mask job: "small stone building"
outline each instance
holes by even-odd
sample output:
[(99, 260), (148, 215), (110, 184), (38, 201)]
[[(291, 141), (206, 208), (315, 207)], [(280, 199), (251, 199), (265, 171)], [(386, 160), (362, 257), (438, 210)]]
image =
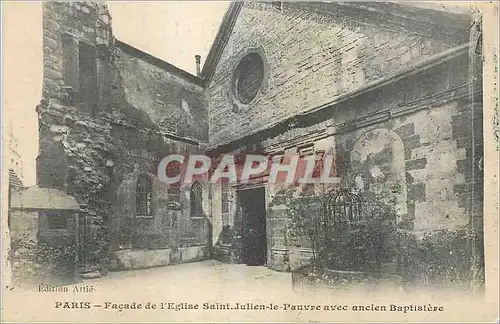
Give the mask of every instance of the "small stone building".
[[(259, 152), (278, 160), (288, 154), (309, 155), (327, 153), (334, 155), (336, 172), (342, 179), (340, 186), (377, 193), (392, 202), (398, 214), (398, 226), (418, 234), (434, 230), (467, 226), (481, 230), (483, 217), (481, 23), (472, 13), (452, 13), (394, 3), (258, 2), (231, 2), (200, 75), (193, 75), (114, 38), (110, 14), (104, 4), (91, 2), (46, 2), (44, 6), (44, 70), (43, 99), (37, 108), (40, 126), (40, 152), (37, 163), (37, 178), (39, 187), (63, 190), (85, 204), (83, 211), (109, 239), (109, 247), (118, 268), (140, 268), (209, 258), (214, 250), (226, 260), (248, 263), (234, 255), (235, 240), (251, 227), (259, 233), (260, 254), (257, 263), (278, 270), (290, 270), (290, 248), (286, 237), (288, 215), (282, 199), (288, 189), (266, 184), (265, 177), (257, 184), (246, 186), (200, 182), (187, 185), (167, 185), (159, 181), (156, 168), (160, 160), (168, 154), (207, 154), (216, 159), (224, 153), (241, 154)], [(306, 262), (312, 253), (305, 245), (299, 252), (299, 259)]]
[(48, 243), (56, 245), (77, 245), (79, 237), (79, 216), (80, 206), (76, 199), (57, 189), (43, 188), (32, 186), (24, 189), (12, 192), (10, 197), (9, 216), (9, 224), (12, 240), (19, 236), (26, 235), (28, 239), (39, 242)]
[(82, 236), (80, 232), (81, 227), (80, 206), (75, 198), (66, 194), (62, 190), (32, 186), (19, 190), (11, 191), (9, 199), (8, 220), (10, 235), (9, 265), (12, 266), (12, 274), (15, 281), (24, 284), (35, 281), (54, 282), (66, 284), (78, 281), (77, 273), (85, 269), (83, 245), (79, 243)]

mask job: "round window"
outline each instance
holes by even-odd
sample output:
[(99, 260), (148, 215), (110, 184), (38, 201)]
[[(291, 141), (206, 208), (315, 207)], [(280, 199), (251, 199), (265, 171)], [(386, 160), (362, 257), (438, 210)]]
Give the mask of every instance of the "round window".
[(260, 90), (264, 79), (264, 63), (262, 57), (257, 53), (250, 53), (243, 58), (238, 65), (235, 72), (235, 78), (234, 87), (235, 95), (241, 103), (248, 104), (256, 97)]

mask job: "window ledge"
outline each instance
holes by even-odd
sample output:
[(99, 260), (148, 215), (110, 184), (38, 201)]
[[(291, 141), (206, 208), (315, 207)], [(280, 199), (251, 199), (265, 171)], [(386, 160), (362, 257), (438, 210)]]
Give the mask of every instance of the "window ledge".
[(136, 215), (135, 218), (146, 219), (152, 219), (155, 217), (151, 215)]
[(74, 232), (69, 230), (70, 229), (55, 229), (43, 228), (45, 229), (40, 229), (40, 235), (59, 235), (70, 236), (74, 235)]

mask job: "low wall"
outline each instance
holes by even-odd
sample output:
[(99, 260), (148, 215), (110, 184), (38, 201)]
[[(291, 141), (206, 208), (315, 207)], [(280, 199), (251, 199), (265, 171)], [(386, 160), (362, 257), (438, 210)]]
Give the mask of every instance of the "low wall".
[(183, 263), (189, 262), (200, 261), (207, 259), (208, 259), (208, 255), (207, 250), (209, 249), (205, 246), (194, 246), (190, 247), (187, 247), (179, 248), (180, 256), (180, 262)]
[(290, 270), (289, 257), (289, 253), (288, 249), (277, 249), (273, 248), (272, 250), (271, 248), (271, 253), (268, 257), (268, 268), (273, 270), (282, 272), (286, 272)]
[(112, 270), (126, 270), (141, 269), (164, 266), (181, 263), (200, 261), (208, 259), (207, 246), (193, 246), (191, 247), (185, 247), (174, 249), (142, 250), (122, 250), (114, 252), (116, 264), (112, 265)]
[(219, 245), (215, 245), (213, 251), (214, 251), (213, 255), (214, 259), (222, 262), (229, 263), (237, 264), (242, 263), (242, 261), (238, 252), (238, 249), (230, 244), (223, 244)]

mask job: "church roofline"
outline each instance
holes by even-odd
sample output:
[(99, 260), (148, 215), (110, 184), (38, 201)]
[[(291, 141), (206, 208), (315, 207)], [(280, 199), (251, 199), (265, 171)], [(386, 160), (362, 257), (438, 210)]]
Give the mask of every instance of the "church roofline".
[(12, 188), (17, 189), (24, 188), (24, 185), (22, 181), (13, 169), (9, 169), (9, 184)]
[(115, 39), (114, 45), (119, 48), (126, 53), (140, 59), (153, 65), (177, 76), (183, 79), (188, 82), (192, 83), (201, 87), (204, 87), (204, 83), (203, 79), (188, 72), (175, 66), (152, 55), (136, 48), (117, 39)]
[[(377, 23), (388, 28), (401, 29), (420, 34), (424, 34), (430, 37), (451, 37), (457, 39), (457, 44), (467, 42), (469, 36), (467, 32), (473, 22), (473, 13), (462, 13), (418, 7), (409, 5), (390, 2), (324, 2), (283, 2), (282, 10), (293, 9), (307, 10), (330, 16), (342, 16), (362, 21), (368, 21)], [(201, 74), (206, 86), (210, 83), (223, 51), (228, 41), (244, 3), (239, 1), (232, 1), (223, 18), (217, 34), (206, 58)], [(256, 1), (265, 3), (269, 1)]]
[[(318, 116), (337, 109), (348, 102), (368, 93), (373, 92), (407, 78), (416, 76), (425, 71), (450, 61), (458, 57), (468, 54), (473, 43), (466, 43), (436, 55), (424, 61), (411, 66), (404, 70), (382, 79), (377, 80), (353, 91), (344, 94), (327, 103), (263, 126), (253, 131), (252, 133), (237, 139), (225, 142), (215, 143), (208, 147), (207, 150), (209, 156), (214, 156), (233, 151), (249, 143), (253, 143), (261, 141), (267, 138), (271, 138), (277, 134), (289, 130), (292, 124), (297, 124), (304, 126), (305, 120), (318, 122)], [(457, 93), (453, 93), (456, 89), (452, 91), (447, 90), (455, 100), (461, 96)], [(467, 91), (469, 85), (464, 85)], [(459, 88), (464, 88), (462, 84)]]
[(424, 8), (411, 5), (410, 2), (404, 4), (386, 1), (371, 1), (369, 2), (287, 2), (285, 8), (293, 8), (311, 11), (334, 17), (340, 16), (366, 23), (376, 24), (391, 29), (400, 30), (404, 30), (410, 33), (415, 33), (431, 37), (445, 37), (454, 39), (458, 38), (459, 42), (463, 42), (463, 38), (468, 40), (468, 35), (467, 30), (470, 28), (473, 21), (473, 11), (460, 13), (446, 10), (439, 10), (432, 8)]
[(207, 86), (212, 78), (221, 55), (228, 41), (240, 12), (242, 7), (244, 3), (237, 1), (232, 1), (229, 7), (224, 15), (218, 31), (209, 51), (201, 72), (201, 76), (204, 80)]

